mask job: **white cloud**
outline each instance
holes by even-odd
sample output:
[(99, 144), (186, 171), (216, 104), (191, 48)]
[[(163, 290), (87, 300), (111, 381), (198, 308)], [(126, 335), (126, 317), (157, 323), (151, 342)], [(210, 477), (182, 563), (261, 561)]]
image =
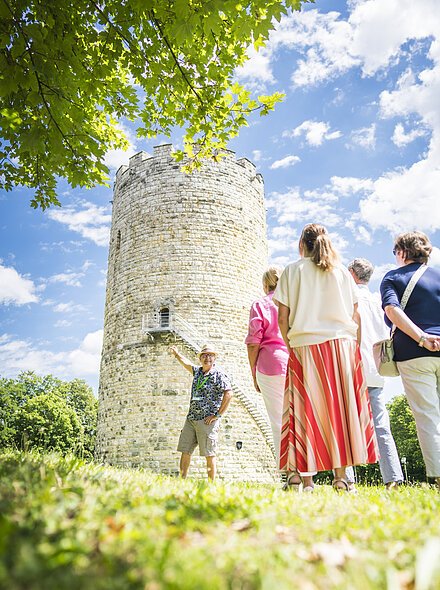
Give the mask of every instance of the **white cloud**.
[(322, 14), (315, 10), (296, 12), (282, 19), (276, 31), (271, 35), (268, 50), (269, 57), (273, 59), (277, 50), (283, 47), (294, 48), (304, 57), (296, 61), (296, 67), (292, 75), (292, 82), (297, 86), (315, 85), (324, 81), (333, 79), (343, 74), (353, 67), (360, 67), (364, 76), (371, 76), (389, 65), (398, 61), (403, 52), (402, 46), (410, 40), (418, 40), (437, 36), (440, 29), (440, 14), (437, 0), (389, 0), (385, 3), (381, 0), (365, 0), (349, 3), (350, 15), (345, 21), (339, 13), (334, 11)]
[(299, 157), (293, 155), (289, 155), (273, 162), (270, 167), (272, 169), (284, 168), (295, 165), (296, 164), (301, 161)]
[(75, 303), (71, 301), (69, 302), (56, 304), (53, 309), (56, 313), (67, 313), (82, 312), (86, 311), (86, 307), (83, 307), (85, 306), (79, 304), (75, 304)]
[(72, 325), (72, 322), (71, 322), (67, 320), (59, 320), (54, 323), (54, 327), (59, 328), (64, 328), (68, 327)]
[(71, 240), (69, 241), (61, 241), (49, 243), (45, 242), (40, 242), (40, 247), (42, 251), (49, 252), (56, 250), (57, 251), (61, 251), (66, 253), (79, 252), (83, 251), (84, 246), (85, 242), (83, 241)]
[[(371, 279), (372, 282), (376, 281), (380, 282), (386, 273), (396, 268), (396, 264), (387, 263), (389, 264), (384, 264), (376, 266), (374, 269)], [(390, 240), (390, 250), (392, 246)]]
[(271, 193), (269, 197), (266, 201), (266, 208), (273, 209), (277, 217), (277, 221), (279, 225), (284, 225), (290, 223), (307, 223), (312, 222), (318, 219), (325, 219), (325, 224), (329, 227), (337, 225), (341, 222), (340, 216), (336, 213), (333, 205), (324, 199), (321, 200), (315, 196), (309, 198), (305, 195), (301, 195), (298, 188), (291, 188), (285, 193)]
[(255, 89), (264, 88), (266, 84), (272, 84), (275, 80), (272, 71), (271, 66), (272, 50), (270, 46), (264, 47), (257, 52), (252, 45), (247, 52), (249, 58), (243, 65), (238, 67), (235, 72), (235, 75), (239, 82), (243, 82), (246, 83), (246, 87)]
[(349, 23), (340, 19), (338, 12), (329, 12), (321, 15), (316, 9), (302, 12), (295, 12), (291, 15), (282, 19), (280, 25), (270, 38), (270, 46), (273, 54), (276, 49), (284, 47), (295, 49), (304, 55), (304, 59), (299, 59), (296, 63), (297, 67), (292, 75), (292, 81), (295, 86), (314, 85), (326, 79), (332, 78), (344, 72), (348, 69), (360, 63), (359, 58), (349, 51), (353, 35), (353, 30)]
[(414, 129), (406, 133), (403, 124), (399, 123), (395, 127), (394, 132), (392, 138), (393, 143), (399, 147), (403, 147), (407, 145), (413, 141), (417, 138), (426, 135), (426, 131), (422, 129)]
[(312, 146), (320, 146), (326, 140), (332, 140), (341, 137), (342, 133), (339, 131), (330, 132), (330, 125), (325, 122), (320, 122), (307, 120), (292, 130), (283, 132), (283, 137), (297, 137), (304, 135), (307, 143)]
[(22, 305), (30, 303), (34, 303), (38, 301), (38, 297), (36, 294), (36, 287), (33, 282), (33, 281), (21, 275), (13, 268), (0, 265), (0, 304), (5, 304)]
[(73, 375), (74, 374), (98, 375), (99, 371), (99, 367), (103, 337), (103, 330), (98, 330), (87, 334), (79, 347), (68, 354), (68, 361)]
[(128, 141), (128, 145), (127, 150), (119, 149), (107, 151), (103, 162), (112, 170), (117, 170), (122, 165), (128, 165), (128, 160), (137, 153), (136, 140), (135, 136), (128, 127), (118, 122), (117, 126), (125, 135)]
[(107, 246), (109, 239), (111, 216), (109, 207), (97, 206), (90, 202), (82, 201), (76, 208), (73, 206), (64, 207), (61, 209), (50, 209), (47, 214), (49, 218), (67, 226), (70, 230), (78, 233), (83, 237), (92, 241), (99, 246)]
[(431, 151), (427, 159), (419, 161), (408, 168), (402, 168), (384, 175), (374, 182), (374, 189), (371, 194), (360, 202), (360, 211), (362, 220), (374, 228), (384, 228), (393, 233), (415, 229), (430, 232), (440, 228), (440, 204), (438, 198), (438, 188), (440, 184), (440, 162), (439, 153)]
[(373, 181), (370, 179), (364, 179), (353, 177), (346, 177), (333, 176), (331, 179), (331, 188), (337, 193), (342, 196), (350, 196), (356, 193), (361, 192), (370, 191), (373, 187)]
[(352, 132), (351, 137), (352, 143), (366, 149), (371, 150), (375, 148), (376, 142), (376, 124), (374, 123), (370, 126), (359, 129)]
[(262, 160), (262, 151), (260, 150), (253, 150), (252, 153), (252, 160), (256, 163)]
[(80, 280), (84, 275), (84, 273), (67, 272), (65, 273), (60, 273), (49, 277), (48, 281), (51, 283), (61, 283), (65, 284), (69, 286), (78, 287), (82, 286)]
[(103, 333), (102, 329), (86, 335), (78, 348), (69, 351), (55, 352), (39, 347), (28, 340), (13, 339), (11, 335), (3, 334), (0, 338), (0, 364), (2, 368), (2, 374), (6, 376), (16, 376), (19, 372), (29, 370), (43, 374), (52, 373), (58, 377), (66, 379), (79, 378), (85, 378), (98, 375)]
[(90, 267), (95, 266), (95, 263), (89, 260), (85, 260), (83, 264), (82, 265), (81, 270), (82, 272), (86, 272)]
[(429, 265), (431, 266), (440, 267), (440, 249), (437, 247), (433, 247), (433, 249), (429, 259)]

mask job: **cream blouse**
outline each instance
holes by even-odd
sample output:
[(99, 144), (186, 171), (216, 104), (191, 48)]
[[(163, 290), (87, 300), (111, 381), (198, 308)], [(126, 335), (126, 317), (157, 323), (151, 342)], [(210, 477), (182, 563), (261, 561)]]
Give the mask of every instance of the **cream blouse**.
[(354, 306), (358, 301), (357, 289), (354, 281), (348, 270), (342, 265), (336, 267), (330, 271), (323, 271), (316, 266), (310, 258), (302, 258), (297, 261), (288, 265), (282, 273), (273, 297), (273, 301), (281, 303), (289, 308), (289, 326), (288, 337), (291, 348), (322, 343), (329, 340), (344, 338), (356, 339), (357, 333), (357, 323), (353, 320)]

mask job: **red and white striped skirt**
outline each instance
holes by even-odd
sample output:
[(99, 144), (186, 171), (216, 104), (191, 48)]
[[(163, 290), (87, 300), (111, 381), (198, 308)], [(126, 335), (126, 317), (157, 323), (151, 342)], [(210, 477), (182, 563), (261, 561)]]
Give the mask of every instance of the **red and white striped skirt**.
[(356, 341), (348, 339), (337, 339), (318, 344), (291, 349), (286, 377), (281, 438), (280, 467), (281, 471), (294, 471), (305, 472), (329, 470), (339, 467), (377, 462), (378, 458), (376, 439), (367, 388), (362, 367), (359, 347)]

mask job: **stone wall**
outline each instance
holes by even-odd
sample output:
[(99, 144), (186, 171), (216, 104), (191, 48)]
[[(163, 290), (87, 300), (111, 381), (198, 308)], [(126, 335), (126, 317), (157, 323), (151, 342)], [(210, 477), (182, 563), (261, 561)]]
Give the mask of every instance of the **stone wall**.
[[(261, 295), (261, 276), (267, 265), (267, 247), (263, 181), (252, 163), (245, 159), (237, 160), (231, 151), (221, 162), (204, 165), (200, 171), (186, 175), (172, 158), (170, 145), (156, 147), (152, 158), (143, 152), (130, 159), (130, 165), (119, 168), (115, 184), (106, 296), (104, 336), (99, 395), (98, 457), (117, 465), (144, 465), (158, 472), (175, 473), (178, 467), (177, 440), (187, 412), (191, 377), (167, 351), (172, 342), (185, 354), (196, 361), (195, 346), (187, 334), (170, 330), (150, 332), (140, 326), (164, 308), (188, 322), (201, 342), (209, 342), (220, 351), (219, 362), (240, 389), (222, 423), (219, 457), (219, 475), (227, 479), (272, 481), (276, 474), (268, 427), (263, 428), (258, 416), (268, 421), (260, 398), (253, 389), (244, 342), (251, 302)], [(205, 460), (194, 458), (191, 475), (205, 475)], [(240, 451), (236, 446), (237, 440), (243, 443)]]

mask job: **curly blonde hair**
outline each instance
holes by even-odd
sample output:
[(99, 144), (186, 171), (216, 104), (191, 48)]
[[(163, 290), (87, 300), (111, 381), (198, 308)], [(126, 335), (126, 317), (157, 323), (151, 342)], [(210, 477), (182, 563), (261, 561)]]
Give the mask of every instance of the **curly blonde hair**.
[(397, 236), (394, 242), (394, 249), (402, 252), (405, 260), (410, 260), (424, 264), (426, 264), (432, 251), (432, 246), (427, 235), (419, 231), (409, 232), (403, 233)]

